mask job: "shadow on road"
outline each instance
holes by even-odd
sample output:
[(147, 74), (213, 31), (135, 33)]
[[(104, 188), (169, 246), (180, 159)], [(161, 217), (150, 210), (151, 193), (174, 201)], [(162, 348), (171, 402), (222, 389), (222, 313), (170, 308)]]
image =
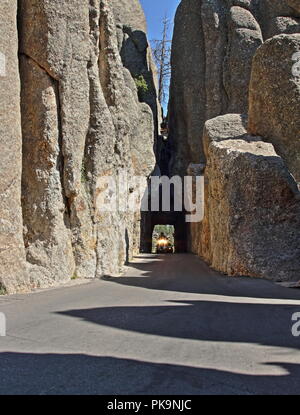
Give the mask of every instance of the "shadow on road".
[(104, 280), (111, 281), (123, 285), (135, 287), (140, 287), (148, 289), (193, 293), (212, 294), (226, 296), (251, 297), (255, 298), (278, 299), (291, 299), (300, 300), (300, 289), (291, 289), (282, 287), (271, 281), (256, 278), (242, 277), (228, 277), (217, 272), (212, 269), (196, 255), (188, 254), (162, 255), (155, 255), (146, 254), (138, 256), (135, 261), (130, 263), (130, 270), (125, 276), (119, 277), (104, 276)]
[(100, 325), (146, 334), (176, 338), (220, 342), (233, 342), (285, 347), (300, 349), (300, 337), (293, 337), (291, 330), (292, 324), (291, 317), (293, 313), (299, 311), (299, 306), (291, 305), (281, 305), (237, 303), (209, 301), (187, 301), (181, 302), (176, 300), (176, 304), (157, 306), (124, 306), (62, 311), (58, 313), (64, 315), (77, 318)]
[(164, 394), (266, 394), (299, 394), (300, 364), (273, 363), (286, 371), (286, 375), (274, 376), (266, 375), (258, 376), (234, 373), (226, 371), (177, 365), (152, 363), (128, 359), (122, 359), (111, 357), (101, 357), (78, 354), (51, 354), (1, 353), (0, 380), (0, 394), (25, 394), (43, 394), (47, 395), (56, 394), (89, 394), (112, 395), (145, 394), (159, 395)]
[[(143, 305), (143, 299), (147, 298), (148, 291), (136, 290), (128, 305), (112, 306), (56, 311), (55, 314), (81, 320), (84, 327), (86, 322), (92, 323), (101, 336), (105, 336), (104, 326), (140, 334), (207, 342), (208, 354), (214, 342), (228, 342), (228, 356), (235, 358), (235, 353), (241, 353), (237, 356), (241, 361), (239, 373), (228, 370), (186, 365), (159, 363), (114, 357), (76, 354), (0, 353), (0, 394), (151, 394), (156, 395), (171, 394), (300, 394), (300, 337), (292, 337), (292, 313), (300, 311), (300, 291), (282, 288), (268, 281), (245, 278), (229, 278), (214, 272), (197, 257), (190, 255), (173, 255), (166, 257), (154, 256), (140, 257), (131, 265), (126, 276), (119, 278), (106, 278), (110, 281), (104, 286), (108, 291), (117, 284), (156, 290), (158, 304)], [(243, 353), (247, 354), (255, 345), (262, 345), (268, 348), (264, 355), (266, 360), (259, 363), (265, 375), (249, 374), (249, 367), (243, 363)], [(148, 337), (154, 349), (158, 337)], [(295, 363), (283, 362), (287, 354)], [(198, 358), (200, 362), (205, 362), (205, 355)], [(289, 348), (285, 349), (271, 349), (271, 346)], [(120, 291), (125, 297), (128, 290)], [(274, 371), (274, 366), (283, 369)], [(103, 285), (97, 284), (101, 292)], [(235, 344), (242, 345), (238, 349)]]

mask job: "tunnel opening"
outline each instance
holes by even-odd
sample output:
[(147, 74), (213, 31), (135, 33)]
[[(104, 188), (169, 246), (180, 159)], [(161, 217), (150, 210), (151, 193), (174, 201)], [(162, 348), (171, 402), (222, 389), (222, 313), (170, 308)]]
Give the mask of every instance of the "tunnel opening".
[(164, 225), (158, 224), (160, 225), (155, 225), (153, 230), (152, 237), (152, 253), (174, 253), (175, 251), (175, 229), (174, 225)]
[(153, 234), (156, 226), (172, 226), (174, 229), (174, 252), (178, 253), (182, 253), (187, 252), (186, 240), (187, 226), (186, 228), (185, 216), (183, 212), (142, 212), (141, 225), (141, 230), (140, 253), (152, 253), (153, 239)]

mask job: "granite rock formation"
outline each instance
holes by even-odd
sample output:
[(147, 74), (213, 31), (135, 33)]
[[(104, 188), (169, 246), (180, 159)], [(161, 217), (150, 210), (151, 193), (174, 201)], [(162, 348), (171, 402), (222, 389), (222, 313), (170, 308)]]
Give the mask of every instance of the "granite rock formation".
[[(294, 177), (300, 184), (300, 74), (297, 76), (298, 71), (294, 67), (300, 59), (300, 34), (289, 35), (283, 34), (274, 37), (265, 42), (263, 46), (258, 50), (253, 62), (253, 68), (250, 89), (249, 112), (249, 131), (254, 135), (260, 135), (273, 144), (277, 152), (282, 156)], [(284, 93), (277, 93), (281, 91)]]
[(0, 292), (12, 292), (18, 290), (26, 290), (28, 281), (25, 266), (25, 251), (23, 241), (21, 199), (22, 142), (20, 104), (19, 100), (20, 92), (20, 81), (18, 67), (18, 37), (16, 21), (17, 0), (2, 0), (0, 8), (0, 45), (1, 61), (0, 86), (1, 90), (0, 103), (0, 151), (1, 157), (0, 197)]
[(247, 131), (247, 118), (238, 114), (229, 114), (206, 121), (203, 137), (207, 159), (205, 174), (206, 179), (205, 200), (205, 216), (202, 222), (191, 227), (191, 236), (193, 243), (193, 250), (200, 255), (215, 268), (229, 275), (243, 275), (266, 278), (279, 281), (298, 281), (300, 269), (300, 192), (294, 179), (283, 160), (276, 152), (272, 144), (265, 142), (263, 137), (250, 135)]
[[(143, 13), (128, 15), (129, 8), (119, 8), (119, 13), (115, 15), (110, 1), (106, 0), (23, 0), (19, 2), (6, 0), (0, 4), (1, 32), (1, 50), (10, 61), (8, 76), (0, 79), (5, 95), (1, 95), (1, 137), (1, 162), (7, 167), (1, 176), (1, 244), (0, 285), (9, 292), (25, 289), (55, 285), (66, 282), (73, 278), (93, 278), (108, 274), (120, 274), (124, 265), (139, 248), (140, 212), (104, 211), (99, 207), (99, 195), (105, 190), (98, 184), (101, 177), (123, 175), (149, 177), (155, 165), (154, 148), (156, 119), (152, 113), (158, 110), (154, 99), (151, 107), (138, 99), (138, 92), (133, 76), (123, 63), (121, 55), (126, 55), (130, 45), (119, 45), (119, 19), (130, 20), (143, 32), (144, 48), (136, 53), (145, 68), (150, 53), (145, 32)], [(137, 6), (137, 0), (132, 0), (126, 5)], [(155, 77), (149, 68), (147, 75)], [(123, 194), (124, 187), (116, 190)], [(152, 91), (155, 97), (155, 84)]]
[(145, 16), (139, 0), (111, 0), (117, 29), (118, 46), (120, 54), (124, 67), (128, 69), (132, 77), (135, 79), (142, 76), (148, 85), (148, 90), (139, 95), (140, 101), (147, 103), (152, 110), (154, 122), (155, 150), (157, 146), (157, 141), (159, 133), (159, 128), (161, 121), (161, 110), (157, 95), (158, 88), (157, 77), (157, 70), (153, 59), (152, 52), (147, 39), (147, 26)]
[(280, 33), (300, 33), (298, 0), (291, 1), (279, 0), (182, 0), (176, 13), (172, 49), (172, 74), (169, 111), (170, 145), (173, 155), (170, 162), (171, 173), (184, 175), (190, 162), (194, 163), (205, 162), (202, 140), (202, 133), (205, 121), (214, 117), (230, 113), (248, 113), (248, 92), (253, 57), (258, 47), (269, 38)]
[(191, 162), (201, 167), (205, 163), (205, 214), (202, 222), (188, 225), (188, 249), (199, 255), (216, 269), (230, 275), (245, 275), (281, 281), (300, 279), (300, 235), (299, 148), (300, 81), (299, 63), (300, 49), (299, 1), (265, 0), (192, 1), (182, 0), (176, 14), (172, 56), (172, 76), (170, 92), (169, 118), (170, 128), (169, 144), (173, 151), (170, 165), (172, 173), (185, 175)]

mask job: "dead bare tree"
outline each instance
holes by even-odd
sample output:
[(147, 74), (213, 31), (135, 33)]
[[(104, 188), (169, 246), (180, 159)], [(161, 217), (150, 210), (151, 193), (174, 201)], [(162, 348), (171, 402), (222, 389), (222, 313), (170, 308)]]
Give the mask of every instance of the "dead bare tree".
[(168, 39), (168, 35), (170, 27), (170, 21), (165, 14), (162, 23), (163, 27), (162, 34), (162, 39), (158, 40), (153, 40), (151, 41), (155, 62), (158, 68), (159, 84), (158, 98), (161, 104), (165, 102), (167, 95), (167, 91), (169, 87), (169, 83), (171, 75), (171, 40)]

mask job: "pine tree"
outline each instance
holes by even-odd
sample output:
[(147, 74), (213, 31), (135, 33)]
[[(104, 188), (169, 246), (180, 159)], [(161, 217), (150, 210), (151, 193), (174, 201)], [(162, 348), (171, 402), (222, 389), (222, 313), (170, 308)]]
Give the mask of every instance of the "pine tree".
[(170, 21), (165, 14), (162, 23), (163, 27), (161, 40), (152, 40), (152, 46), (154, 58), (158, 69), (159, 82), (158, 97), (159, 101), (161, 104), (165, 102), (167, 95), (167, 91), (169, 87), (169, 82), (171, 75), (171, 61), (170, 63), (171, 55), (171, 40), (168, 39), (168, 34), (170, 26)]

